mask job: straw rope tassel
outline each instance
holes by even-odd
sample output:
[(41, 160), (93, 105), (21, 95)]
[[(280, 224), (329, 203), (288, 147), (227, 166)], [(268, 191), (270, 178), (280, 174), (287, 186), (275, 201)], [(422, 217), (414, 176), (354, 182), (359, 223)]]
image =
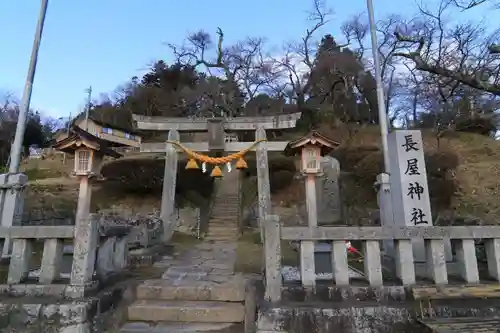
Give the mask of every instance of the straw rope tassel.
[(245, 160), (241, 157), (242, 158), (239, 158), (236, 164), (236, 169), (244, 169), (248, 168), (248, 166)]
[(212, 177), (222, 177), (222, 172), (219, 166), (217, 165), (212, 169), (211, 176)]
[(186, 169), (197, 169), (199, 168), (197, 163), (196, 160), (191, 158), (186, 165)]

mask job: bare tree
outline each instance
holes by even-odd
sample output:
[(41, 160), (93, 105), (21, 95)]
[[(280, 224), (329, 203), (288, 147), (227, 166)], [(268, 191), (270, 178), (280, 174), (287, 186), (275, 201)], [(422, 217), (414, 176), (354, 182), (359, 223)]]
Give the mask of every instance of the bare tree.
[(314, 68), (315, 62), (316, 49), (318, 44), (317, 35), (318, 31), (327, 23), (332, 12), (322, 0), (313, 0), (313, 8), (309, 15), (309, 19), (311, 23), (311, 27), (306, 30), (305, 34), (300, 41), (287, 43), (283, 56), (273, 58), (272, 62), (274, 68), (276, 68), (281, 75), (281, 80), (275, 80), (272, 84), (272, 88), (277, 94), (282, 94), (286, 91), (293, 96), (293, 100), (298, 104), (299, 108), (305, 104), (306, 97), (310, 90), (311, 86), (311, 80), (308, 80), (309, 76)]
[[(415, 23), (407, 22), (401, 17), (397, 15), (391, 15), (385, 19), (377, 22), (378, 52), (380, 60), (381, 76), (385, 87), (386, 107), (386, 113), (390, 115), (391, 123), (395, 121), (400, 115), (403, 110), (400, 106), (398, 99), (404, 86), (400, 71), (404, 64), (401, 60), (393, 55), (405, 49), (398, 43), (397, 39), (391, 31), (402, 25), (408, 26)], [(351, 43), (350, 47), (354, 49), (361, 61), (363, 61), (365, 68), (373, 72), (374, 66), (373, 61), (368, 61), (365, 56), (368, 40), (367, 41), (369, 27), (368, 18), (357, 14), (342, 26), (343, 32)]]
[(498, 1), (492, 0), (453, 0), (453, 4), (457, 7), (463, 10), (466, 10), (471, 9), (478, 6), (488, 4), (493, 5), (493, 6), (498, 8), (500, 3)]
[[(248, 38), (233, 45), (224, 46), (224, 34), (221, 28), (218, 28), (215, 49), (211, 58), (209, 54), (214, 47), (211, 36), (207, 33), (201, 30), (190, 35), (184, 45), (180, 46), (168, 44), (180, 64), (203, 68), (211, 75), (219, 76), (219, 80), (206, 80), (205, 88), (210, 87), (208, 91), (202, 92), (198, 89), (197, 93), (201, 93), (205, 96), (204, 100), (205, 106), (208, 98), (217, 99), (213, 101), (212, 106), (223, 110), (226, 115), (232, 117), (240, 113), (235, 107), (235, 101), (241, 98), (239, 90), (244, 91), (247, 99), (251, 99), (262, 90), (266, 84), (274, 79), (276, 74), (265, 60), (263, 53), (264, 38)], [(215, 92), (217, 86), (220, 90)]]
[(499, 30), (488, 35), (482, 25), (470, 23), (460, 23), (452, 26), (448, 25), (445, 19), (445, 14), (455, 2), (447, 0), (442, 0), (436, 12), (431, 11), (421, 7), (420, 12), (425, 20), (424, 28), (417, 32), (396, 30), (394, 34), (399, 42), (409, 48), (404, 52), (398, 52), (393, 55), (410, 60), (418, 70), (430, 73), (452, 81), (458, 82), (500, 97), (500, 60), (497, 55), (500, 51), (500, 47), (494, 43), (500, 39)]

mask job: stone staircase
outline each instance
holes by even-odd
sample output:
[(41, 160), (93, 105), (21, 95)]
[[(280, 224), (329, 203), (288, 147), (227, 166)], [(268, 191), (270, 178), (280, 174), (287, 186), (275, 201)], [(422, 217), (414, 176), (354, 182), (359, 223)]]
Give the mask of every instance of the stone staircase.
[(157, 264), (168, 267), (160, 279), (148, 280), (138, 285), (136, 293), (136, 301), (128, 307), (128, 322), (121, 328), (120, 333), (190, 333), (199, 332), (222, 333), (243, 333), (243, 327), (245, 319), (246, 280), (242, 275), (233, 273), (234, 256), (235, 245), (227, 243), (219, 244), (202, 243), (185, 253), (182, 258), (167, 259)]
[(208, 229), (205, 238), (206, 240), (216, 242), (223, 241), (236, 241), (239, 237), (240, 234), (238, 222), (239, 208), (240, 203), (239, 200), (239, 172), (235, 171), (225, 174), (223, 178), (217, 180), (217, 192), (215, 197), (213, 206), (208, 225)]

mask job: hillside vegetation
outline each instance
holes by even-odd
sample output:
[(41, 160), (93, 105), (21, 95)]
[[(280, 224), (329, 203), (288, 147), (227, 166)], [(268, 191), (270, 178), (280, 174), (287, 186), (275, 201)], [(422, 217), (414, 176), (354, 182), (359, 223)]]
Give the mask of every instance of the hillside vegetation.
[[(451, 217), (469, 219), (478, 217), (485, 223), (495, 223), (500, 217), (500, 202), (497, 198), (500, 193), (500, 143), (491, 138), (475, 134), (455, 132), (447, 133), (438, 140), (432, 131), (423, 131), (429, 185), (433, 209), (434, 219), (441, 223)], [(164, 161), (161, 155), (149, 154), (137, 154), (105, 163), (102, 172), (106, 179), (96, 184), (92, 202), (93, 211), (116, 206), (143, 212), (160, 208)], [(321, 133), (341, 142), (340, 147), (331, 154), (341, 162), (342, 201), (347, 208), (354, 208), (358, 210), (377, 209), (375, 192), (373, 186), (376, 175), (382, 171), (382, 156), (379, 148), (380, 138), (378, 127), (367, 126), (354, 131), (343, 128), (320, 128)], [(31, 161), (23, 167), (30, 178), (26, 209), (44, 211), (46, 215), (55, 210), (58, 215), (70, 214), (76, 208), (77, 184), (68, 177), (73, 165), (71, 160), (64, 166), (59, 158)], [(296, 159), (286, 157), (279, 153), (269, 153), (272, 200), (277, 205), (290, 206), (304, 201), (303, 184), (296, 179)], [(209, 197), (212, 191), (212, 179), (199, 171), (185, 170), (185, 160), (180, 160), (178, 167), (179, 173), (176, 192), (178, 206), (199, 204)], [(248, 179), (256, 179), (255, 156), (249, 153), (247, 160), (249, 168), (244, 172)], [(288, 134), (281, 139), (292, 139), (300, 134)]]

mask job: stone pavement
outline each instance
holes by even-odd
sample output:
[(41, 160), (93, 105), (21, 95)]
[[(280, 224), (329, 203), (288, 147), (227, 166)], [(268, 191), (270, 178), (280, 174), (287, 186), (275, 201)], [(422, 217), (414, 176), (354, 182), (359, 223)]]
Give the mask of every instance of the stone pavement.
[(231, 242), (203, 242), (173, 257), (166, 256), (154, 266), (166, 268), (161, 279), (144, 281), (137, 289), (137, 300), (128, 307), (128, 323), (121, 328), (121, 333), (159, 333), (163, 332), (178, 333), (210, 332), (215, 333), (240, 333), (245, 316), (245, 290), (246, 282), (243, 276), (234, 272), (233, 268), (236, 258), (236, 244)]
[(195, 279), (210, 275), (229, 275), (234, 274), (233, 268), (236, 260), (236, 243), (230, 242), (204, 242), (199, 244), (193, 245), (193, 248), (178, 254), (177, 258), (166, 257), (162, 260), (154, 264), (157, 267), (163, 267), (167, 268), (162, 278), (171, 278), (176, 277), (181, 279)]

